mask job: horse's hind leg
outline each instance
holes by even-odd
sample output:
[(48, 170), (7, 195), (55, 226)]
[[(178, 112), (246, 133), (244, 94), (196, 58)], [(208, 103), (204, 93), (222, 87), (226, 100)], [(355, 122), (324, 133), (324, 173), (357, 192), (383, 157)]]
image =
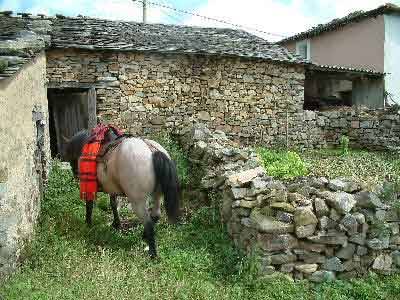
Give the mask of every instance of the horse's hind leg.
[(93, 225), (92, 224), (92, 213), (93, 209), (94, 201), (86, 201), (86, 224), (89, 226)]
[(153, 196), (153, 200), (154, 200), (153, 206), (151, 210), (151, 217), (154, 223), (158, 223), (159, 220), (161, 215), (160, 204), (161, 204), (162, 192), (157, 189)]
[(143, 239), (147, 242), (149, 249), (149, 254), (151, 258), (157, 257), (156, 245), (155, 238), (155, 224), (150, 214), (145, 196), (141, 197), (135, 197), (135, 200), (129, 198), (131, 203), (135, 210), (137, 216), (142, 222), (144, 226)]
[(118, 205), (117, 196), (113, 195), (110, 195), (110, 203), (112, 210), (114, 219), (112, 224), (113, 228), (118, 229), (120, 229), (121, 225), (119, 216), (118, 211)]

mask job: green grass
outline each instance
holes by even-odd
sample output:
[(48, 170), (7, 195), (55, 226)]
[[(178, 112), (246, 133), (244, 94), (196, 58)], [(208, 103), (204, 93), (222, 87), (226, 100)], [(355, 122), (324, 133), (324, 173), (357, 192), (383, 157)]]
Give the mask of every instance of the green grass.
[(292, 180), (298, 177), (305, 176), (325, 177), (332, 179), (342, 177), (350, 178), (360, 183), (364, 184), (364, 188), (368, 188), (372, 189), (383, 182), (388, 179), (393, 182), (400, 182), (400, 156), (398, 153), (384, 152), (373, 152), (361, 150), (328, 149), (320, 150), (310, 150), (303, 152), (299, 152), (261, 148), (257, 152), (268, 175), (285, 180)]
[[(282, 277), (266, 278), (258, 278), (251, 259), (247, 259), (237, 252), (219, 221), (219, 215), (214, 207), (205, 207), (199, 210), (182, 225), (177, 226), (167, 225), (164, 219), (157, 227), (157, 237), (160, 259), (152, 262), (143, 251), (145, 245), (141, 239), (142, 226), (120, 233), (110, 228), (111, 214), (104, 204), (97, 206), (94, 211), (94, 226), (89, 229), (84, 222), (84, 207), (79, 198), (78, 188), (69, 171), (61, 170), (57, 163), (52, 170), (48, 188), (42, 206), (42, 212), (35, 241), (26, 249), (22, 266), (9, 280), (0, 283), (0, 298), (8, 300), (18, 299), (241, 299), (334, 299), (400, 299), (400, 276), (382, 277), (373, 275), (366, 279), (347, 282), (340, 281), (333, 283), (315, 286), (305, 282), (294, 283)], [(100, 202), (106, 202), (105, 197), (101, 196)]]
[(257, 152), (268, 175), (278, 178), (286, 180), (290, 180), (302, 176), (306, 176), (308, 172), (306, 166), (299, 155), (295, 152), (291, 151), (279, 151), (262, 148), (257, 150)]
[(398, 180), (400, 177), (400, 158), (399, 154), (387, 152), (373, 152), (358, 150), (350, 150), (347, 155), (342, 155), (340, 150), (316, 150), (314, 151), (307, 151), (300, 154), (311, 176), (323, 176), (329, 178), (347, 177), (361, 183), (370, 188), (382, 183), (385, 179)]

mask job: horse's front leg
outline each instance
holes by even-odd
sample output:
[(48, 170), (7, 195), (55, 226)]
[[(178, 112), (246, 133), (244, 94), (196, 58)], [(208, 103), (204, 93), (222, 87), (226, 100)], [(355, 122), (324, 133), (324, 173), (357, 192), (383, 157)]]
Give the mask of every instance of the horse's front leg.
[(92, 224), (92, 213), (93, 209), (94, 201), (86, 201), (86, 224), (89, 226), (93, 225)]
[(121, 224), (118, 211), (118, 205), (117, 196), (113, 195), (110, 195), (110, 203), (112, 210), (114, 219), (112, 224), (113, 228), (118, 229), (120, 229), (121, 225)]

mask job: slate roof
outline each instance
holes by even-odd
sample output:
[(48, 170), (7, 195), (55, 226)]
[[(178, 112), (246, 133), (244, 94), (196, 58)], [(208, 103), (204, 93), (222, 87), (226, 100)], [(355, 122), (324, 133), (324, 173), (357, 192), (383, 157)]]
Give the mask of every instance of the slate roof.
[(307, 66), (307, 70), (312, 70), (326, 72), (337, 72), (344, 73), (361, 74), (373, 77), (382, 77), (386, 74), (385, 73), (379, 72), (371, 69), (357, 68), (350, 67), (344, 66), (321, 65), (320, 65), (314, 63)]
[(52, 47), (59, 48), (75, 48), (97, 50), (144, 51), (167, 53), (180, 53), (210, 55), (231, 56), (262, 59), (290, 63), (306, 63), (303, 59), (280, 46), (248, 33), (240, 30), (183, 26), (159, 24), (147, 24), (132, 22), (116, 21), (88, 18), (58, 18), (53, 20), (52, 41)]
[(292, 41), (296, 41), (314, 37), (319, 35), (325, 32), (333, 31), (341, 28), (349, 24), (359, 22), (365, 19), (370, 18), (376, 17), (383, 14), (398, 13), (400, 14), (400, 7), (393, 4), (385, 4), (375, 9), (368, 11), (357, 11), (350, 14), (344, 17), (339, 19), (335, 19), (330, 22), (325, 24), (321, 24), (314, 27), (309, 30), (302, 32), (290, 37), (283, 39), (277, 43), (281, 44)]
[(241, 30), (217, 28), (208, 28), (158, 24), (146, 24), (133, 22), (115, 21), (83, 17), (66, 17), (59, 15), (55, 17), (48, 17), (43, 15), (33, 16), (27, 13), (22, 13), (16, 16), (11, 12), (0, 12), (0, 79), (11, 76), (19, 70), (23, 64), (29, 61), (39, 52), (45, 48), (73, 48), (93, 50), (139, 51), (226, 56), (253, 58), (293, 64), (307, 64), (305, 60), (282, 47)]
[(50, 28), (48, 21), (43, 20), (6, 17), (3, 11), (3, 16), (0, 15), (0, 80), (11, 76), (17, 72), (23, 65), (32, 59), (47, 46), (48, 46), (51, 38), (47, 34)]

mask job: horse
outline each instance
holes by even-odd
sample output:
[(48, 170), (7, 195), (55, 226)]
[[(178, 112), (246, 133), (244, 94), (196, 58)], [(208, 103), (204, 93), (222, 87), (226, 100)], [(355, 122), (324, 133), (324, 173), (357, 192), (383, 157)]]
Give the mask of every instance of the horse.
[[(166, 150), (158, 143), (152, 140), (133, 137), (125, 137), (108, 152), (106, 147), (118, 137), (110, 129), (105, 136), (105, 143), (101, 146), (100, 153), (105, 152), (104, 156), (97, 162), (97, 179), (102, 191), (110, 195), (110, 204), (113, 212), (114, 220), (112, 224), (114, 228), (120, 228), (120, 221), (117, 208), (117, 196), (126, 196), (137, 216), (144, 225), (143, 238), (148, 243), (149, 254), (151, 258), (157, 257), (155, 234), (155, 225), (160, 219), (160, 201), (164, 196), (164, 206), (170, 223), (176, 223), (179, 217), (180, 185), (175, 164)], [(89, 139), (90, 135), (88, 130), (82, 130), (74, 135), (66, 144), (63, 156), (66, 161), (70, 163), (74, 176), (77, 177), (79, 173), (79, 157), (81, 156), (83, 147)], [(93, 201), (86, 201), (86, 224), (91, 227), (92, 219)], [(149, 207), (149, 196), (153, 196), (153, 208)]]

